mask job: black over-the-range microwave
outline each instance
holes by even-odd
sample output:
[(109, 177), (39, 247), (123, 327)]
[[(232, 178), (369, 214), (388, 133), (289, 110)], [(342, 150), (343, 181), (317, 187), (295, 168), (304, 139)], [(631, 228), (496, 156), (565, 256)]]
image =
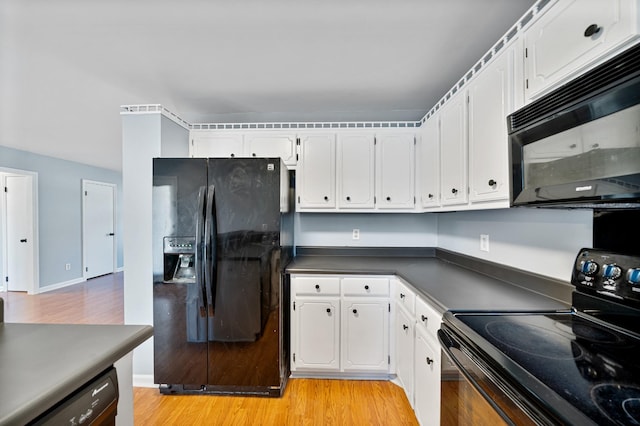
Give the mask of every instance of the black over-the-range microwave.
[(507, 117), (511, 164), (511, 206), (615, 208), (640, 208), (640, 43), (513, 113)]

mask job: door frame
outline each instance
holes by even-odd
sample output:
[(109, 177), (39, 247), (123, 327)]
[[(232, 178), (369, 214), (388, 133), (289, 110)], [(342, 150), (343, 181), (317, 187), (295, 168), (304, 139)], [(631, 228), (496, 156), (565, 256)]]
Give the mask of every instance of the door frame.
[(112, 194), (113, 198), (112, 202), (113, 208), (112, 216), (113, 218), (113, 222), (114, 238), (112, 239), (113, 245), (113, 258), (112, 273), (115, 273), (117, 269), (117, 239), (119, 236), (116, 232), (117, 192), (117, 185), (112, 183), (85, 179), (81, 179), (82, 185), (81, 191), (82, 205), (82, 242), (81, 240), (82, 248), (82, 276), (84, 280), (87, 280), (87, 273), (86, 269), (87, 263), (87, 245), (85, 240), (86, 234), (87, 236), (86, 229), (87, 222), (85, 217), (86, 211), (86, 198), (84, 195), (87, 184), (94, 184), (108, 186), (112, 188), (113, 192)]
[[(33, 281), (27, 288), (27, 294), (32, 295), (38, 293), (40, 288), (39, 271), (39, 236), (38, 232), (39, 228), (38, 187), (38, 173), (31, 171), (4, 167), (0, 167), (0, 179), (2, 188), (6, 187), (6, 175), (26, 176), (31, 178), (32, 188), (32, 198), (31, 203), (33, 211), (32, 218), (33, 248), (32, 257), (34, 270), (33, 273)], [(2, 229), (0, 241), (2, 245), (2, 270), (5, 274), (8, 266), (8, 253), (9, 245), (7, 239), (7, 197), (6, 192), (2, 190), (2, 197), (0, 197), (0, 225)], [(0, 280), (0, 291), (7, 291), (7, 288), (3, 273), (2, 280)]]

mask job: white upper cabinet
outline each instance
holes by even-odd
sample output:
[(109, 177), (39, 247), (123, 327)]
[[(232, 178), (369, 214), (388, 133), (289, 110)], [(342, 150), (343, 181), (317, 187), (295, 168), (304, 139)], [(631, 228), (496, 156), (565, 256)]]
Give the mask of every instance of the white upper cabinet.
[(377, 146), (376, 191), (376, 207), (382, 209), (413, 209), (415, 205), (415, 137), (414, 133), (391, 133), (376, 135)]
[(626, 45), (638, 36), (639, 24), (638, 0), (559, 0), (525, 31), (525, 93), (528, 100), (535, 98), (599, 62), (606, 59), (607, 55)]
[(415, 206), (415, 133), (389, 130), (376, 131), (339, 131), (334, 134), (309, 133), (300, 137), (298, 170), (296, 180), (296, 190), (298, 198), (297, 210), (322, 212), (335, 211), (404, 211), (413, 210)]
[(440, 141), (439, 116), (435, 115), (430, 117), (422, 126), (422, 133), (419, 147), (418, 162), (417, 168), (419, 175), (420, 199), (422, 208), (438, 207), (440, 202)]
[(295, 135), (285, 134), (252, 133), (244, 135), (244, 150), (246, 156), (267, 158), (276, 157), (280, 157), (287, 166), (296, 166), (296, 139)]
[(300, 135), (300, 162), (296, 178), (296, 191), (298, 198), (298, 208), (303, 211), (305, 208), (318, 209), (336, 208), (336, 177), (335, 160), (336, 138), (332, 132), (325, 134), (318, 134)]
[(191, 157), (214, 157), (221, 158), (242, 157), (244, 152), (243, 147), (243, 135), (239, 133), (195, 132), (191, 132)]
[(295, 134), (284, 134), (268, 132), (245, 132), (241, 131), (229, 132), (223, 132), (208, 130), (193, 130), (190, 135), (191, 139), (190, 153), (191, 157), (220, 158), (248, 157), (271, 158), (281, 158), (287, 167), (294, 167), (297, 161), (296, 156), (296, 139)]
[(344, 209), (367, 208), (371, 209), (375, 206), (374, 199), (375, 141), (373, 134), (339, 134), (337, 148), (337, 157), (338, 207)]
[(509, 183), (508, 132), (506, 122), (506, 116), (510, 113), (513, 106), (513, 72), (515, 57), (515, 48), (518, 44), (512, 44), (508, 50), (502, 52), (490, 63), (482, 71), (468, 86), (469, 175), (470, 197), (471, 202), (505, 199), (509, 199)]
[(446, 205), (466, 204), (468, 200), (467, 175), (467, 138), (466, 93), (458, 92), (445, 104), (440, 113), (440, 123), (441, 179), (441, 204)]

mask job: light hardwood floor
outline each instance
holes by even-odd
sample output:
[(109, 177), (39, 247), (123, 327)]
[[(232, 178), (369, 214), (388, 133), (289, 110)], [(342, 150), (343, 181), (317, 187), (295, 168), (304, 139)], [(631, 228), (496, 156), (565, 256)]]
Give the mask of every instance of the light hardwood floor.
[[(182, 396), (160, 395), (157, 389), (147, 388), (134, 388), (134, 416), (136, 425), (418, 425), (417, 421), (402, 389), (390, 382), (375, 381), (291, 379), (282, 398), (210, 396)], [(5, 322), (123, 324), (123, 293), (122, 272), (93, 279), (88, 282), (33, 296), (18, 292), (0, 292), (0, 296), (5, 300)]]

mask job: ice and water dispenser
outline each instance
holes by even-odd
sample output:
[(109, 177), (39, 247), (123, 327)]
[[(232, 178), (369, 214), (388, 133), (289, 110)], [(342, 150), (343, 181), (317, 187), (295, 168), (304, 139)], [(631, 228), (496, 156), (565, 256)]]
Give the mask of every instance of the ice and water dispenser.
[(195, 241), (194, 237), (163, 237), (164, 271), (163, 281), (167, 283), (184, 283), (195, 282), (196, 275), (195, 266)]

